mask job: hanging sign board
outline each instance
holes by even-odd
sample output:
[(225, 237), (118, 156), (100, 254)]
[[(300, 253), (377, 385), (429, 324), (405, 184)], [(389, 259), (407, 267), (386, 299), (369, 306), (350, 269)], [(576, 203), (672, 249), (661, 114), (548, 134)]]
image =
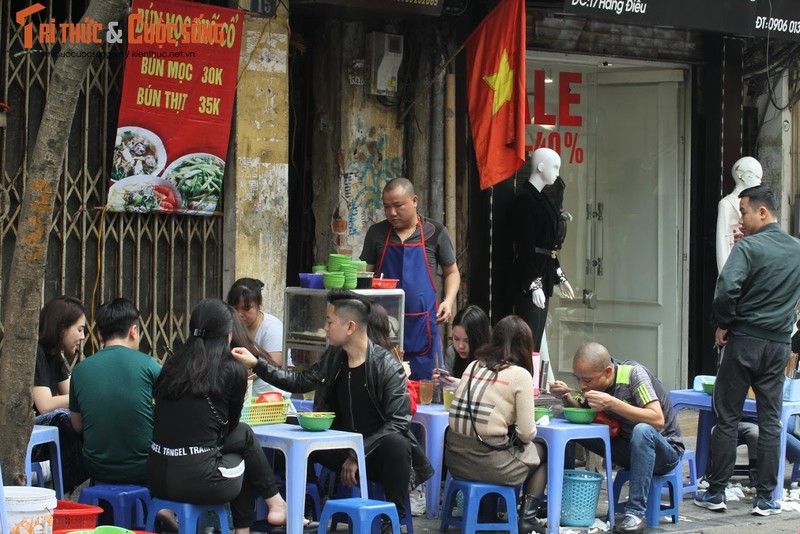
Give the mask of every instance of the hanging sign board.
[(317, 14), (322, 15), (328, 11), (319, 12), (320, 8), (333, 8), (346, 10), (351, 9), (377, 11), (393, 14), (411, 14), (435, 16), (439, 16), (442, 11), (444, 0), (291, 0), (293, 14), (299, 10), (304, 14), (312, 15)]
[(622, 23), (646, 26), (664, 26), (739, 35), (748, 35), (781, 39), (800, 40), (800, 2), (795, 0), (594, 0), (565, 0), (565, 11), (577, 15)]
[(169, 212), (209, 215), (215, 212), (220, 198), (234, 103), (243, 21), (242, 11), (178, 0), (134, 0), (131, 14), (128, 19), (127, 50), (120, 109), (111, 169), (107, 208), (112, 211), (143, 212)]

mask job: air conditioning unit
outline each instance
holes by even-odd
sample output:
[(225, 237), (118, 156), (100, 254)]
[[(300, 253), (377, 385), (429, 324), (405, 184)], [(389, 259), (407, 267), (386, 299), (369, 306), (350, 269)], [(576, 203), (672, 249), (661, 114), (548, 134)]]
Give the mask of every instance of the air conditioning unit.
[(370, 76), (369, 93), (374, 95), (395, 96), (398, 90), (398, 71), (403, 58), (403, 36), (401, 35), (378, 32), (369, 32), (368, 37), (368, 49), (370, 56)]

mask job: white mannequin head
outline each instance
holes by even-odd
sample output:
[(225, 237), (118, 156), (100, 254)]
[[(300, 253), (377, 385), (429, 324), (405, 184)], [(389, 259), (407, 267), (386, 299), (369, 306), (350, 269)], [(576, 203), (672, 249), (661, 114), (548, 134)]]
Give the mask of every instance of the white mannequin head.
[(754, 158), (747, 156), (736, 161), (732, 168), (732, 176), (736, 183), (736, 189), (743, 189), (753, 187), (761, 184), (763, 173), (761, 164)]
[(539, 148), (533, 152), (532, 161), (532, 171), (529, 180), (534, 187), (540, 192), (545, 186), (554, 184), (559, 174), (561, 159), (557, 152), (548, 148)]

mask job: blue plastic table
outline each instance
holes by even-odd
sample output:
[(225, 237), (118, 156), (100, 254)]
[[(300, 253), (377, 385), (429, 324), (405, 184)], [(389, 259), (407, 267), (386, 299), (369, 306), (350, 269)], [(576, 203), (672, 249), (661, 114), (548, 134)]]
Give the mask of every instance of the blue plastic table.
[(252, 428), (262, 446), (281, 450), (285, 454), (287, 474), (286, 478), (287, 530), (287, 534), (302, 534), (303, 528), (306, 482), (307, 476), (307, 458), (313, 451), (335, 449), (353, 449), (357, 454), (361, 496), (367, 496), (368, 492), (363, 441), (362, 434), (331, 430), (316, 432), (306, 431), (297, 425), (285, 424), (256, 425)]
[(537, 425), (537, 438), (541, 438), (547, 445), (547, 459), (548, 479), (547, 490), (547, 515), (548, 519), (547, 534), (558, 534), (560, 524), (564, 470), (564, 453), (567, 442), (571, 440), (594, 439), (601, 439), (605, 442), (606, 476), (607, 495), (612, 496), (608, 500), (608, 519), (613, 531), (614, 523), (614, 515), (612, 465), (609, 429), (608, 425), (591, 423), (587, 424), (574, 424), (562, 419), (555, 418), (550, 420), (549, 425)]
[[(715, 419), (712, 409), (712, 396), (704, 392), (691, 389), (670, 391), (670, 399), (676, 412), (682, 409), (690, 408), (699, 410), (696, 449), (697, 475), (701, 476), (706, 473), (710, 444), (711, 430), (714, 424)], [(800, 402), (783, 401), (781, 416), (781, 422), (783, 429), (780, 442), (780, 459), (778, 463), (777, 484), (773, 494), (773, 500), (783, 500), (783, 485), (785, 470), (786, 430), (790, 415), (800, 414)], [(756, 400), (746, 399), (744, 403), (743, 414), (756, 415)]]
[(418, 404), (417, 411), (412, 419), (412, 424), (420, 424), (425, 429), (425, 452), (434, 470), (434, 474), (426, 483), (426, 516), (430, 519), (438, 517), (442, 475), (443, 454), (445, 433), (448, 426), (449, 415), (442, 404), (432, 404), (428, 405)]

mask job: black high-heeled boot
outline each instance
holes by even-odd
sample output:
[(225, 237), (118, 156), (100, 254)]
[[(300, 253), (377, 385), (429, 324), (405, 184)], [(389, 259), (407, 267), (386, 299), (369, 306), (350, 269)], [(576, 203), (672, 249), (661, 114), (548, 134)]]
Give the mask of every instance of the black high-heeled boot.
[(540, 504), (540, 499), (532, 495), (524, 494), (520, 503), (518, 525), (519, 534), (529, 534), (533, 533), (542, 534), (546, 534), (546, 529), (539, 524), (536, 517)]

